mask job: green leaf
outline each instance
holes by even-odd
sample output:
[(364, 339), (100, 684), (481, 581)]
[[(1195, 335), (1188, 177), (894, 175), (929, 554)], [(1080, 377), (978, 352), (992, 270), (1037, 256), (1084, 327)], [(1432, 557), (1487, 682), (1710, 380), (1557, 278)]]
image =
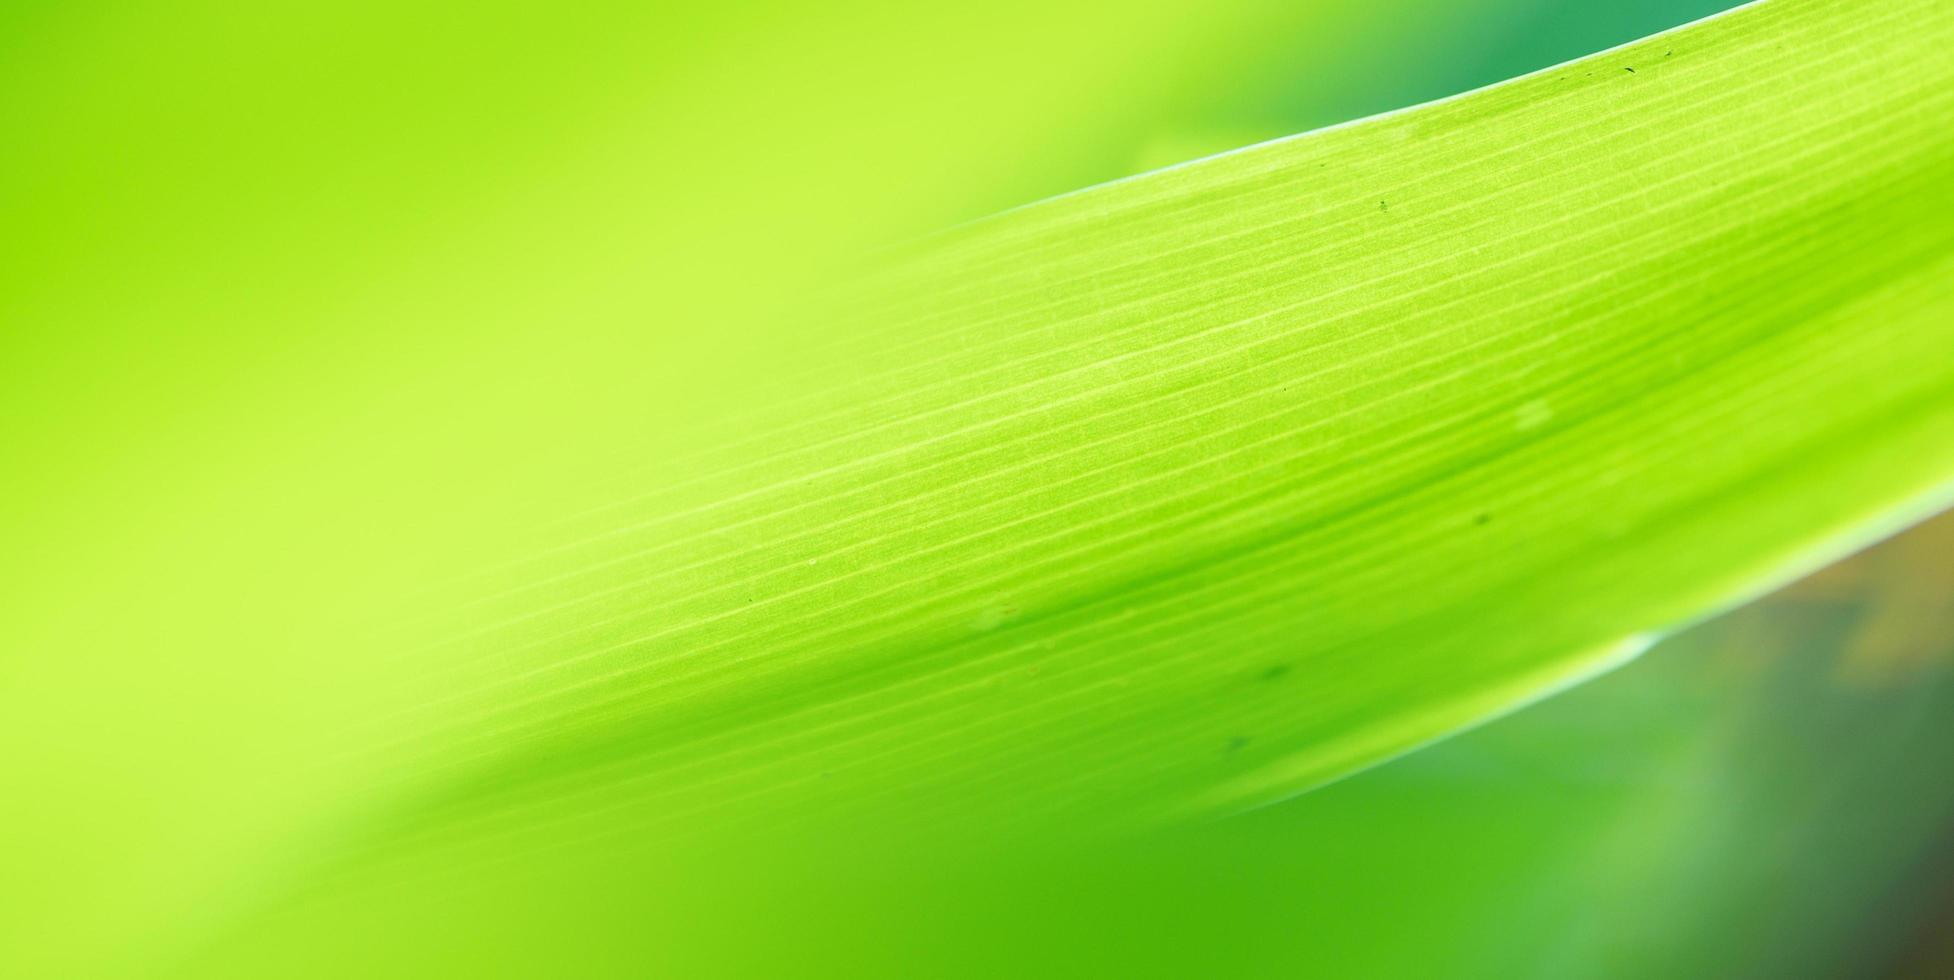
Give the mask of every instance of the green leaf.
[(1616, 665), (1662, 632), (1809, 569), (1941, 504), (1954, 471), (1954, 70), (1945, 55), (1954, 17), (1941, 3), (1895, 0), (1852, 7), (1786, 0), (1749, 9), (1467, 96), (1094, 188), (967, 226), (907, 249), (833, 321), (841, 343), (811, 359), (808, 386), (784, 407), (765, 406), (724, 449), (645, 477), (646, 490), (573, 521), (545, 557), (506, 568), (507, 584), (467, 611), (472, 660), (439, 682), (450, 693), (398, 726), (450, 780), (403, 819), (525, 828), (539, 806), (586, 832), (657, 836), (702, 820), (715, 827), (881, 811), (923, 826), (1074, 827), (1225, 812), (1294, 794)]

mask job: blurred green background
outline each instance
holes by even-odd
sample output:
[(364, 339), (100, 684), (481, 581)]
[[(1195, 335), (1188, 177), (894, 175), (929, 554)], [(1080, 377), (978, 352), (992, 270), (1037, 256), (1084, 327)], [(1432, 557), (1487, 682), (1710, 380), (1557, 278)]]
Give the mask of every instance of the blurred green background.
[[(846, 339), (782, 331), (795, 296), (877, 247), (1044, 195), (1484, 85), (1716, 12), (1717, 0), (1437, 0), (989, 5), (377, 3), (288, 7), (191, 0), (80, 5), (28, 1), (0, 9), (0, 525), (1, 761), (0, 976), (572, 974), (618, 969), (687, 976), (1930, 976), (1953, 863), (1951, 539), (1945, 522), (1662, 646), (1618, 675), (1331, 788), (1239, 818), (1091, 848), (890, 866), (732, 867), (647, 882), (637, 865), (584, 879), (554, 868), (485, 889), (478, 907), (429, 896), (338, 918), (252, 918), (261, 881), (365, 774), (318, 742), (425, 665), (318, 640), (320, 624), (387, 618), (426, 594), (424, 585), (518, 544), (480, 534), (575, 509), (632, 478), (642, 460), (704, 447), (738, 426), (743, 407), (845, 368)], [(514, 902), (512, 881), (554, 882)]]

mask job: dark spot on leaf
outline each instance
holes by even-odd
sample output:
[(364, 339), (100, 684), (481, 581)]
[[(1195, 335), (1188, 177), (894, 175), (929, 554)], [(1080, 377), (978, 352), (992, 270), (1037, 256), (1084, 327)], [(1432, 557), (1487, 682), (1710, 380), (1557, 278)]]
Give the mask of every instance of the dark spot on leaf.
[(1625, 66), (1624, 70), (1629, 73), (1635, 73), (1635, 69), (1632, 67), (1627, 67)]
[(1379, 205), (1379, 210), (1382, 211), (1388, 210), (1388, 205), (1386, 201), (1380, 200)]
[(1275, 681), (1287, 675), (1290, 670), (1290, 666), (1286, 664), (1275, 664), (1265, 669), (1260, 675), (1260, 679), (1264, 681)]
[(1248, 745), (1250, 740), (1248, 737), (1238, 735), (1230, 738), (1227, 743), (1226, 747), (1226, 751), (1230, 753), (1236, 752), (1242, 749)]
[(1487, 513), (1479, 513), (1474, 519), (1474, 524), (1482, 526), (1490, 522), (1490, 515)]

